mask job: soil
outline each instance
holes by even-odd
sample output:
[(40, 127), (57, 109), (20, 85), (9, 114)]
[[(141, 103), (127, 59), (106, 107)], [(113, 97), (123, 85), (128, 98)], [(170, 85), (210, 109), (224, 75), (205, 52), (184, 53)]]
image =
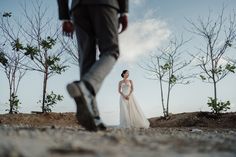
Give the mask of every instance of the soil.
[(14, 125), (20, 125), (24, 126), (25, 125), (34, 127), (41, 126), (56, 126), (67, 127), (79, 126), (75, 117), (75, 113), (56, 113), (50, 112), (52, 113), (48, 113), (30, 114), (21, 113), (17, 114), (0, 114), (0, 126), (1, 124)]
[(189, 113), (171, 114), (168, 118), (160, 117), (148, 119), (151, 123), (151, 128), (147, 129), (122, 129), (114, 127), (109, 127), (106, 131), (88, 132), (78, 124), (74, 113), (55, 113), (33, 114), (4, 114), (0, 115), (0, 157), (75, 157), (79, 156), (84, 157), (145, 157), (187, 157), (223, 157), (236, 157), (236, 112), (217, 115), (207, 112), (193, 112)]
[[(189, 112), (191, 113), (188, 113), (170, 114), (167, 118), (161, 117), (150, 118), (149, 120), (152, 128), (159, 127), (195, 127), (218, 128), (236, 128), (236, 112), (224, 113), (222, 113), (218, 115), (216, 115), (210, 112)], [(40, 126), (50, 126), (75, 127), (79, 127), (78, 123), (75, 117), (75, 113), (67, 112), (69, 113), (55, 113), (33, 114), (22, 114), (24, 113), (16, 114), (0, 114), (0, 125), (4, 124), (13, 125), (17, 125)]]
[(197, 127), (216, 128), (236, 128), (236, 112), (225, 113), (217, 114), (219, 115), (214, 114), (211, 112), (193, 112), (189, 113), (186, 113), (172, 114), (168, 117), (166, 118), (162, 117), (152, 118), (148, 120), (151, 122), (151, 127)]

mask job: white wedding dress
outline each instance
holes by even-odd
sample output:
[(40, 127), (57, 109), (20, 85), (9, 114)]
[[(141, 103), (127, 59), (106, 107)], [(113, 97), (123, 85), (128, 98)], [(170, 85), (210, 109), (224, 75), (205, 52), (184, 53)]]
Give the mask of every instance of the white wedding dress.
[[(121, 95), (120, 98), (120, 128), (148, 128), (150, 124), (148, 120), (147, 120), (142, 112), (140, 107), (134, 97), (132, 93), (131, 94), (128, 101)], [(124, 95), (128, 95), (131, 89), (131, 84), (129, 80), (128, 83), (122, 82), (121, 85), (121, 90)]]

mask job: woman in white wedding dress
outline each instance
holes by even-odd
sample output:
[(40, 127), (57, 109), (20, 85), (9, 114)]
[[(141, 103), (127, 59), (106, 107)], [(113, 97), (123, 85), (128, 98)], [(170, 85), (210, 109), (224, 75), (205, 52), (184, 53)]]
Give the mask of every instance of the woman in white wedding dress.
[(128, 80), (129, 75), (129, 71), (128, 70), (124, 70), (121, 75), (123, 79), (123, 80), (120, 81), (119, 84), (118, 90), (120, 94), (120, 127), (123, 128), (148, 128), (150, 124), (148, 120), (147, 120), (142, 112), (140, 107), (135, 99), (133, 95), (133, 85), (132, 80)]

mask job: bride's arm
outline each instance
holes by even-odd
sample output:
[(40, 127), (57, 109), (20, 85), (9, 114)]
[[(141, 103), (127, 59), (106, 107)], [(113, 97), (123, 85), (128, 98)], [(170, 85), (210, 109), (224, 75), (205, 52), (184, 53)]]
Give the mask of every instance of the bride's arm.
[(120, 80), (118, 87), (118, 92), (124, 97), (126, 96), (122, 93), (121, 88), (121, 82)]

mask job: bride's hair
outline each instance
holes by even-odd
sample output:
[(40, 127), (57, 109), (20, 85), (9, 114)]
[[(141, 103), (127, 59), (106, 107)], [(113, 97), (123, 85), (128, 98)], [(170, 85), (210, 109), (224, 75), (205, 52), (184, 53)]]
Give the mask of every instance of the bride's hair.
[(123, 70), (121, 74), (122, 79), (123, 78), (125, 73), (129, 70)]

